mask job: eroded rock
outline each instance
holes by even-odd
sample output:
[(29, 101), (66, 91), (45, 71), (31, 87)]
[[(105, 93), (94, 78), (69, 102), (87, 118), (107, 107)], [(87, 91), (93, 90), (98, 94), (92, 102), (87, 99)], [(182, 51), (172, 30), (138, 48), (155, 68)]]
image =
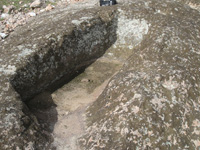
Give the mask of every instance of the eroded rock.
[(0, 105), (0, 149), (51, 149), (50, 144), (52, 141), (52, 137), (50, 133), (45, 131), (42, 125), (38, 123), (38, 119), (29, 111), (33, 109), (36, 115), (38, 110), (46, 107), (38, 108), (42, 106), (38, 100), (29, 100), (45, 90), (50, 91), (65, 80), (68, 80), (86, 67), (99, 57), (111, 46), (116, 48), (133, 50), (134, 52), (124, 65), (118, 74), (111, 79), (103, 93), (99, 97), (88, 109), (87, 118), (88, 128), (86, 134), (79, 139), (80, 146), (85, 150), (104, 149), (153, 149), (157, 150), (162, 149), (168, 149), (177, 150), (188, 149), (195, 150), (200, 148), (200, 141), (199, 137), (200, 127), (200, 110), (199, 106), (200, 102), (200, 63), (200, 13), (181, 2), (152, 0), (144, 0), (142, 1), (136, 1), (110, 7), (93, 8), (85, 10), (79, 10), (75, 9), (70, 13), (65, 9), (52, 11), (52, 12), (37, 17), (28, 23), (25, 27), (19, 28), (3, 43), (3, 41), (0, 45), (1, 52), (0, 57), (0, 84)]
[(32, 3), (31, 3), (30, 7), (33, 8), (40, 8), (42, 5), (42, 0), (36, 0)]
[[(0, 149), (40, 149), (38, 150), (50, 149), (50, 144), (52, 141), (52, 135), (44, 129), (38, 122), (35, 116), (29, 110), (33, 110), (35, 115), (39, 114), (35, 110), (43, 110), (43, 104), (34, 99), (29, 102), (29, 100), (46, 89), (50, 91), (61, 85), (83, 70), (87, 66), (93, 62), (105, 52), (116, 40), (116, 19), (114, 15), (114, 10), (105, 11), (96, 9), (88, 9), (90, 10), (85, 10), (81, 13), (77, 13), (74, 11), (71, 13), (65, 11), (51, 12), (56, 16), (52, 21), (52, 14), (45, 15), (38, 18), (38, 21), (34, 20), (28, 24), (26, 28), (20, 28), (9, 37), (4, 43), (0, 44), (1, 53), (0, 58), (1, 67), (0, 68), (0, 81), (1, 85), (0, 101), (1, 105), (0, 110)], [(84, 17), (80, 15), (84, 13)]]
[[(87, 134), (79, 140), (85, 150), (98, 149), (128, 149), (132, 150), (143, 149), (153, 149), (157, 150), (164, 149), (170, 149), (177, 150), (188, 149), (195, 150), (200, 148), (200, 116), (200, 92), (200, 72), (200, 35), (200, 24), (199, 13), (183, 6), (179, 3), (174, 2), (144, 1), (142, 2), (134, 2), (127, 7), (121, 7), (118, 16), (125, 16), (131, 20), (139, 19), (145, 21), (149, 26), (147, 35), (141, 39), (143, 39), (132, 55), (121, 70), (109, 83), (107, 87), (101, 95), (88, 110), (88, 125)], [(128, 23), (124, 25), (126, 27)]]

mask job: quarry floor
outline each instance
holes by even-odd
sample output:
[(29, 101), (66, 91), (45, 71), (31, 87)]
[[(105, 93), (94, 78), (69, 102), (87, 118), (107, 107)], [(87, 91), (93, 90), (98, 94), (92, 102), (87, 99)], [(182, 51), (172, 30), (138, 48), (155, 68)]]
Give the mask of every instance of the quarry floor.
[(110, 78), (120, 70), (128, 56), (130, 55), (132, 50), (128, 49), (113, 48), (111, 47), (102, 57), (98, 59), (92, 64), (87, 68), (86, 68), (84, 72), (62, 87), (56, 91), (51, 95), (54, 102), (57, 106), (56, 108), (57, 114), (57, 121), (54, 126), (53, 133), (54, 141), (53, 145), (59, 150), (79, 150), (79, 148), (76, 140), (84, 134), (87, 128), (86, 123), (86, 110), (89, 105), (96, 100), (105, 88)]

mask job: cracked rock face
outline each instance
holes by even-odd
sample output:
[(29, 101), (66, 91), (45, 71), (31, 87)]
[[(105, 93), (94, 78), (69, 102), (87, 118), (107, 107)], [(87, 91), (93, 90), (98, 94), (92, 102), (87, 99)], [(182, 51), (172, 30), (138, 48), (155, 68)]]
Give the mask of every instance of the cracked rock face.
[[(57, 82), (62, 82), (63, 76), (68, 80), (90, 64), (97, 58), (101, 56), (110, 46), (127, 49), (134, 49), (132, 54), (118, 73), (111, 79), (106, 88), (96, 101), (87, 110), (87, 121), (88, 128), (86, 134), (79, 139), (79, 143), (83, 149), (88, 150), (111, 149), (120, 150), (124, 149), (131, 150), (149, 149), (162, 150), (168, 149), (177, 150), (195, 150), (200, 148), (200, 92), (200, 12), (184, 4), (189, 3), (189, 1), (183, 1), (179, 2), (154, 0), (144, 0), (142, 1), (136, 1), (110, 7), (102, 7), (79, 10), (76, 9), (70, 13), (66, 12), (65, 9), (57, 10), (51, 12), (37, 17), (25, 26), (16, 30), (5, 42), (0, 43), (1, 52), (0, 59), (0, 149), (51, 149), (50, 144), (53, 140), (51, 134), (45, 131), (38, 122), (35, 116), (29, 111), (29, 107), (37, 108), (38, 102), (30, 101), (30, 99), (47, 89), (54, 87)], [(194, 0), (193, 4), (198, 5), (199, 3)]]

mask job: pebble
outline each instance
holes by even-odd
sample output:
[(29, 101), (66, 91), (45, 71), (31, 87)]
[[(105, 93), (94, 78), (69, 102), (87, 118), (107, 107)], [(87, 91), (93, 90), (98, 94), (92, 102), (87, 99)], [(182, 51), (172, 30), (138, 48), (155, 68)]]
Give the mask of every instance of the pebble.
[(8, 35), (9, 34), (1, 33), (0, 32), (0, 37), (3, 39), (7, 37)]
[(42, 1), (40, 0), (35, 0), (32, 4), (31, 2), (30, 8), (40, 8), (42, 5)]
[(16, 7), (12, 5), (8, 6), (3, 5), (4, 13), (11, 13), (11, 10), (12, 12), (15, 8)]
[(49, 11), (53, 9), (54, 7), (50, 4), (44, 9), (47, 11)]
[(9, 14), (5, 13), (4, 13), (1, 15), (1, 19), (5, 19), (9, 17)]
[(32, 17), (36, 16), (36, 13), (32, 12), (29, 12), (28, 15)]

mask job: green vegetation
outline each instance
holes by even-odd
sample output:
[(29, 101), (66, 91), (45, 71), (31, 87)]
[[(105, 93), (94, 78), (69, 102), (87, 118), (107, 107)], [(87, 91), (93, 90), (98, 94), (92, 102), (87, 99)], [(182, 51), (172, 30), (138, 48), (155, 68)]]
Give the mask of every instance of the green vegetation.
[[(26, 4), (34, 1), (32, 0), (0, 0), (0, 9), (2, 9), (3, 5), (9, 6), (10, 5), (14, 5), (17, 9), (25, 4)], [(20, 3), (21, 1), (21, 5)]]

